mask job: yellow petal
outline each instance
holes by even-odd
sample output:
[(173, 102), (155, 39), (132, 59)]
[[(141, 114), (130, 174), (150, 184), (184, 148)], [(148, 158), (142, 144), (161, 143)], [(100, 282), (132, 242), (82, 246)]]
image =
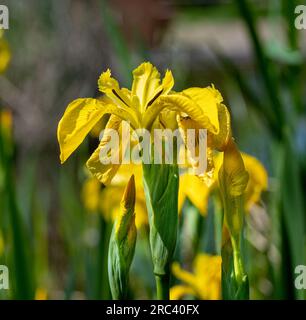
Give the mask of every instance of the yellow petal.
[(35, 300), (47, 300), (48, 298), (48, 294), (46, 289), (42, 288), (37, 288), (35, 292)]
[(95, 212), (98, 210), (100, 197), (101, 187), (101, 185), (99, 181), (94, 177), (89, 177), (84, 183), (82, 189), (82, 199), (84, 206), (87, 210), (91, 212)]
[(267, 172), (262, 164), (256, 158), (242, 152), (242, 157), (244, 162), (246, 171), (249, 173), (249, 180), (245, 191), (246, 197), (246, 210), (249, 211), (252, 205), (256, 203), (260, 200), (261, 193), (267, 189), (268, 185), (268, 176)]
[(137, 187), (136, 189), (137, 189), (136, 203), (135, 208), (136, 216), (135, 220), (136, 228), (139, 229), (143, 227), (144, 226), (148, 225), (148, 215), (146, 207), (145, 196), (142, 188), (140, 191)]
[(142, 181), (142, 166), (133, 164), (122, 164), (110, 184), (107, 188), (103, 190), (103, 199), (106, 199), (100, 202), (104, 202), (103, 207), (105, 208), (104, 212), (112, 212), (112, 216), (115, 218), (118, 213), (117, 208), (120, 202), (118, 199), (117, 195), (122, 193), (125, 186), (131, 174), (135, 175), (136, 189), (136, 205), (135, 203), (136, 220), (135, 221), (137, 229), (141, 228), (142, 226), (147, 225), (148, 221), (148, 214), (147, 214), (145, 198)]
[[(209, 120), (213, 129), (211, 133), (218, 134), (219, 132), (219, 124), (218, 107), (223, 100), (223, 99), (219, 91), (212, 87), (200, 88), (195, 87), (193, 88), (189, 88), (181, 92), (188, 97), (196, 103), (203, 113)], [(195, 117), (193, 120), (198, 121)]]
[[(166, 108), (180, 112), (185, 119), (190, 119), (194, 121), (201, 128), (206, 129), (210, 132), (214, 134), (219, 134), (218, 105), (218, 100), (215, 100), (214, 96), (210, 90), (205, 90), (208, 88), (192, 88), (185, 91), (189, 94), (193, 93), (193, 92), (198, 94), (195, 97), (187, 96), (187, 94), (179, 93), (175, 93), (160, 97), (158, 103), (148, 108), (145, 114), (143, 122), (145, 127), (148, 127), (151, 123), (162, 110)], [(202, 92), (203, 96), (203, 100), (202, 99), (199, 93), (199, 90), (203, 90)], [(204, 106), (203, 101), (205, 97), (206, 95), (207, 102)], [(190, 90), (195, 89), (197, 90)]]
[(147, 103), (153, 98), (156, 93), (156, 89), (160, 86), (160, 75), (157, 69), (149, 62), (143, 63), (134, 70), (133, 74), (132, 95), (136, 95), (138, 97), (142, 110), (145, 110)]
[(9, 137), (12, 133), (13, 123), (13, 118), (12, 113), (10, 110), (6, 109), (0, 109), (0, 127), (3, 131), (3, 135), (4, 134)]
[(11, 59), (11, 55), (8, 43), (7, 42), (5, 39), (0, 38), (0, 73), (2, 73), (6, 70)]
[[(190, 166), (197, 170), (197, 174), (196, 175), (201, 178), (201, 180), (208, 186), (206, 187), (211, 187), (214, 182), (213, 178), (214, 176), (214, 170), (213, 151), (207, 140), (206, 157), (206, 167), (204, 172), (204, 170), (200, 172), (198, 169), (199, 167), (199, 160), (200, 146), (198, 136), (199, 138), (199, 132), (200, 126), (194, 121), (189, 118), (178, 118), (178, 124), (181, 131), (184, 142), (187, 147), (187, 159)], [(192, 153), (188, 148), (188, 144), (187, 137), (188, 129), (195, 129), (195, 149)]]
[[(144, 113), (146, 109), (154, 104), (160, 96), (165, 95), (171, 90), (174, 84), (174, 80), (171, 71), (167, 70), (163, 79), (162, 83), (160, 85), (160, 75), (157, 69), (149, 62), (145, 62), (138, 67), (133, 71), (133, 77), (134, 79), (132, 87), (132, 94), (135, 98), (137, 95), (140, 106), (140, 113)], [(157, 115), (156, 113), (155, 119)]]
[(198, 278), (196, 290), (200, 298), (206, 300), (216, 300), (221, 298), (221, 267), (222, 261), (221, 256), (204, 254), (198, 254), (194, 262), (194, 270), (197, 280)]
[(222, 104), (218, 104), (218, 117), (220, 129), (218, 134), (216, 134), (208, 133), (208, 145), (214, 149), (218, 150), (219, 151), (223, 151), (225, 148), (228, 142), (231, 137), (231, 121), (229, 112), (227, 108), (224, 104), (220, 103)]
[(209, 194), (209, 189), (205, 183), (196, 176), (187, 174), (183, 174), (185, 175), (180, 176), (180, 181), (179, 192), (189, 199), (195, 207), (199, 210), (202, 215), (206, 215), (207, 213), (208, 198)]
[(162, 128), (167, 129), (176, 130), (178, 127), (177, 117), (177, 113), (175, 111), (167, 110), (169, 109), (165, 109), (161, 111), (159, 115), (159, 124), (160, 124)]
[(114, 114), (123, 119), (128, 121), (131, 120), (131, 116), (129, 112), (112, 104), (107, 104), (100, 100), (89, 98), (79, 98), (69, 104), (58, 126), (57, 135), (61, 153), (60, 156), (61, 163), (63, 163), (82, 142), (86, 136), (101, 118), (105, 114)]
[(194, 290), (190, 287), (185, 285), (176, 285), (170, 288), (170, 300), (179, 300), (183, 298), (184, 296), (189, 295), (195, 295), (195, 294)]
[(112, 129), (118, 132), (120, 140), (119, 149), (114, 151), (118, 154), (119, 162), (118, 164), (111, 163), (107, 164), (102, 163), (100, 157), (102, 149), (107, 147), (109, 141), (109, 137), (106, 133), (102, 138), (98, 147), (87, 161), (86, 165), (89, 170), (100, 182), (106, 186), (110, 183), (112, 179), (118, 171), (122, 157), (122, 150), (121, 127), (121, 119), (113, 114), (109, 120), (107, 124), (105, 129)]
[(174, 276), (192, 287), (194, 287), (197, 281), (196, 277), (191, 273), (181, 268), (179, 264), (176, 262), (175, 261), (172, 265), (172, 272)]
[(103, 189), (101, 193), (100, 198), (99, 208), (102, 214), (106, 221), (114, 221), (116, 218), (120, 213), (120, 203), (122, 195), (124, 191), (124, 187), (114, 187), (110, 185), (109, 187)]
[(162, 81), (162, 86), (163, 90), (162, 94), (165, 95), (169, 93), (173, 87), (174, 85), (174, 79), (171, 71), (167, 69), (164, 77)]
[(104, 93), (117, 105), (125, 109), (125, 108), (129, 108), (131, 106), (131, 102), (129, 98), (124, 91), (120, 89), (118, 81), (111, 77), (111, 73), (110, 69), (107, 69), (107, 71), (103, 72), (100, 76), (98, 80), (98, 87), (100, 91)]
[(61, 153), (60, 156), (61, 163), (63, 163), (82, 142), (86, 136), (94, 126), (101, 118), (105, 112), (105, 107), (102, 103), (95, 99), (87, 98), (75, 100), (69, 104), (62, 118), (59, 123), (58, 128), (57, 135)]
[(119, 87), (119, 83), (115, 79), (111, 77), (111, 71), (108, 69), (107, 71), (102, 73), (98, 81), (98, 86), (100, 91), (106, 94), (107, 97), (116, 105), (122, 109), (128, 114), (128, 118), (132, 125), (135, 129), (139, 127), (138, 111), (136, 106), (140, 103), (132, 99), (131, 93), (128, 89)]

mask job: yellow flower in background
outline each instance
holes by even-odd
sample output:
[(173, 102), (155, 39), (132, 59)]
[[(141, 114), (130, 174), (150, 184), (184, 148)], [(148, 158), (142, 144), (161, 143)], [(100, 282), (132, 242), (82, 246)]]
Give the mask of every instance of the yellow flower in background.
[[(184, 202), (187, 197), (191, 202), (199, 211), (204, 217), (207, 213), (207, 207), (210, 194), (218, 187), (218, 172), (223, 162), (223, 153), (219, 153), (213, 157), (215, 169), (211, 185), (209, 186), (196, 176), (185, 174), (180, 177), (179, 208), (182, 208)], [(254, 157), (248, 154), (242, 152), (241, 155), (244, 163), (245, 169), (249, 175), (249, 179), (244, 192), (245, 201), (244, 208), (246, 213), (249, 213), (252, 206), (260, 201), (262, 192), (266, 191), (268, 187), (268, 175), (266, 169), (260, 161)]]
[(4, 134), (8, 137), (10, 137), (12, 133), (13, 122), (13, 118), (12, 113), (10, 110), (6, 109), (0, 109), (0, 126), (3, 133)]
[(90, 212), (101, 212), (106, 220), (110, 220), (114, 221), (120, 212), (120, 200), (132, 173), (135, 177), (136, 185), (136, 200), (135, 207), (136, 217), (135, 222), (137, 228), (141, 228), (143, 225), (147, 225), (148, 221), (145, 199), (142, 183), (142, 169), (141, 165), (134, 165), (122, 165), (111, 183), (107, 188), (101, 188), (101, 183), (93, 176), (89, 177), (84, 183), (82, 191), (82, 198), (85, 208)]
[(188, 198), (192, 204), (196, 207), (203, 216), (207, 216), (207, 211), (208, 201), (210, 190), (206, 183), (198, 177), (194, 175), (186, 174), (180, 175), (179, 192), (179, 213), (183, 206), (185, 199)]
[(181, 299), (187, 295), (192, 295), (199, 299), (206, 300), (216, 300), (221, 299), (221, 263), (222, 261), (221, 256), (216, 256), (205, 254), (198, 254), (195, 259), (192, 273), (182, 269), (178, 263), (173, 263), (172, 267), (172, 271), (175, 277), (183, 282), (183, 284), (174, 286), (170, 290), (170, 300), (176, 300)]
[(1, 28), (0, 30), (0, 73), (2, 73), (6, 70), (11, 59), (11, 55), (10, 51), (9, 46), (6, 40), (3, 38), (4, 32)]
[(0, 229), (0, 257), (3, 255), (5, 247), (3, 235)]
[(249, 155), (245, 153), (242, 153), (242, 157), (244, 162), (245, 168), (249, 175), (249, 180), (245, 192), (245, 206), (246, 212), (249, 212), (252, 206), (260, 201), (261, 193), (267, 190), (268, 186), (268, 176), (267, 172), (261, 162), (254, 157)]
[(82, 188), (82, 199), (84, 206), (88, 212), (97, 212), (99, 209), (100, 196), (102, 191), (101, 189), (101, 185), (98, 180), (94, 177), (88, 177), (84, 182)]
[(37, 288), (35, 292), (35, 300), (47, 300), (48, 298), (48, 294), (46, 289), (42, 288)]

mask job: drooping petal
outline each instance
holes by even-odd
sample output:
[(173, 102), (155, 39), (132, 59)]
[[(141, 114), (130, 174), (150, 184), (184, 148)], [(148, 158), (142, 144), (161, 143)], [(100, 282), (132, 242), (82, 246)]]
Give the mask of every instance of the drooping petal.
[(85, 137), (105, 113), (105, 107), (102, 103), (95, 99), (88, 98), (73, 100), (68, 106), (63, 116), (58, 125), (57, 135), (61, 153), (60, 156), (61, 163), (63, 163), (81, 143)]
[[(206, 129), (210, 132), (214, 134), (218, 134), (219, 130), (218, 107), (219, 99), (215, 97), (214, 92), (205, 88), (192, 88), (185, 90), (191, 95), (191, 89), (197, 89), (193, 91), (197, 93), (194, 99), (190, 96), (183, 93), (175, 93), (163, 96), (160, 97), (157, 104), (149, 107), (148, 108), (144, 116), (143, 123), (144, 127), (149, 128), (152, 123), (156, 118), (161, 111), (166, 108), (177, 111), (184, 117), (193, 120), (201, 128)], [(207, 103), (204, 105), (202, 100), (199, 94), (199, 90), (202, 90), (203, 96), (207, 98)]]
[(61, 163), (63, 163), (82, 142), (86, 136), (101, 118), (105, 114), (114, 114), (123, 120), (130, 121), (132, 125), (136, 125), (133, 120), (130, 113), (128, 111), (118, 107), (116, 105), (103, 102), (104, 101), (90, 98), (79, 98), (69, 104), (58, 126), (57, 135), (61, 153), (60, 156)]
[[(181, 92), (188, 97), (196, 103), (203, 113), (209, 120), (213, 129), (214, 130), (210, 130), (214, 134), (218, 134), (220, 129), (219, 124), (218, 107), (223, 100), (222, 96), (221, 96), (220, 92), (213, 87), (208, 87), (204, 88), (192, 87), (194, 88), (189, 88)], [(194, 117), (193, 120), (198, 121)]]

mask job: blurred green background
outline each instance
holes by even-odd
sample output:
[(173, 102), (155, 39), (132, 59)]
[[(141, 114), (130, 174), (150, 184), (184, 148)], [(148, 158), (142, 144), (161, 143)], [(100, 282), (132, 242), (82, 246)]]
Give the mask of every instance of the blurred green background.
[[(284, 0), (253, 1), (241, 0), (226, 1), (190, 0), (87, 0), (37, 1), (3, 0), (10, 12), (10, 27), (4, 35), (9, 44), (12, 57), (7, 71), (0, 76), (0, 107), (11, 111), (13, 119), (13, 136), (8, 139), (2, 131), (0, 167), (0, 263), (8, 266), (10, 271), (10, 290), (0, 290), (0, 297), (4, 299), (26, 298), (73, 299), (110, 299), (106, 270), (107, 244), (112, 224), (99, 213), (89, 213), (84, 207), (81, 196), (86, 174), (83, 166), (88, 156), (97, 146), (97, 138), (89, 137), (64, 166), (60, 166), (56, 132), (57, 125), (68, 103), (78, 97), (93, 97), (98, 95), (97, 80), (101, 72), (110, 68), (123, 85), (129, 86), (131, 82), (131, 71), (143, 61), (149, 60), (160, 69), (171, 68), (176, 80), (175, 91), (190, 86), (206, 86), (212, 83), (221, 91), (231, 112), (234, 135), (241, 150), (257, 157), (265, 166), (269, 175), (269, 189), (263, 196), (263, 203), (252, 211), (247, 220), (247, 257), (252, 299), (271, 299), (304, 298), (304, 292), (294, 288), (294, 270), (297, 265), (305, 263), (305, 218), (304, 201), (306, 174), (306, 119), (305, 115), (306, 95), (306, 66), (305, 62), (306, 30), (297, 30), (294, 25), (294, 7), (304, 1)], [(154, 297), (154, 285), (148, 243), (144, 232), (140, 231), (135, 257), (131, 272), (131, 298), (146, 299)], [(186, 233), (187, 220), (193, 215), (183, 213), (177, 255), (188, 267), (190, 239)], [(212, 251), (209, 241), (209, 213), (207, 218), (200, 217), (199, 250)], [(191, 212), (191, 205), (187, 203), (184, 209)]]

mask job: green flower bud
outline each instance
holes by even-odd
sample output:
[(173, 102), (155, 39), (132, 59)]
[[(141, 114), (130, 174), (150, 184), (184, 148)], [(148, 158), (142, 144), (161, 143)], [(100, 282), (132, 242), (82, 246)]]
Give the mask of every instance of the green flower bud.
[(135, 196), (136, 196), (134, 175), (132, 175), (126, 187), (123, 197), (121, 201), (120, 212), (115, 221), (109, 245), (108, 260), (108, 270), (110, 287), (113, 299), (125, 299), (127, 295), (129, 272), (130, 266), (134, 255), (137, 233), (135, 222)]

